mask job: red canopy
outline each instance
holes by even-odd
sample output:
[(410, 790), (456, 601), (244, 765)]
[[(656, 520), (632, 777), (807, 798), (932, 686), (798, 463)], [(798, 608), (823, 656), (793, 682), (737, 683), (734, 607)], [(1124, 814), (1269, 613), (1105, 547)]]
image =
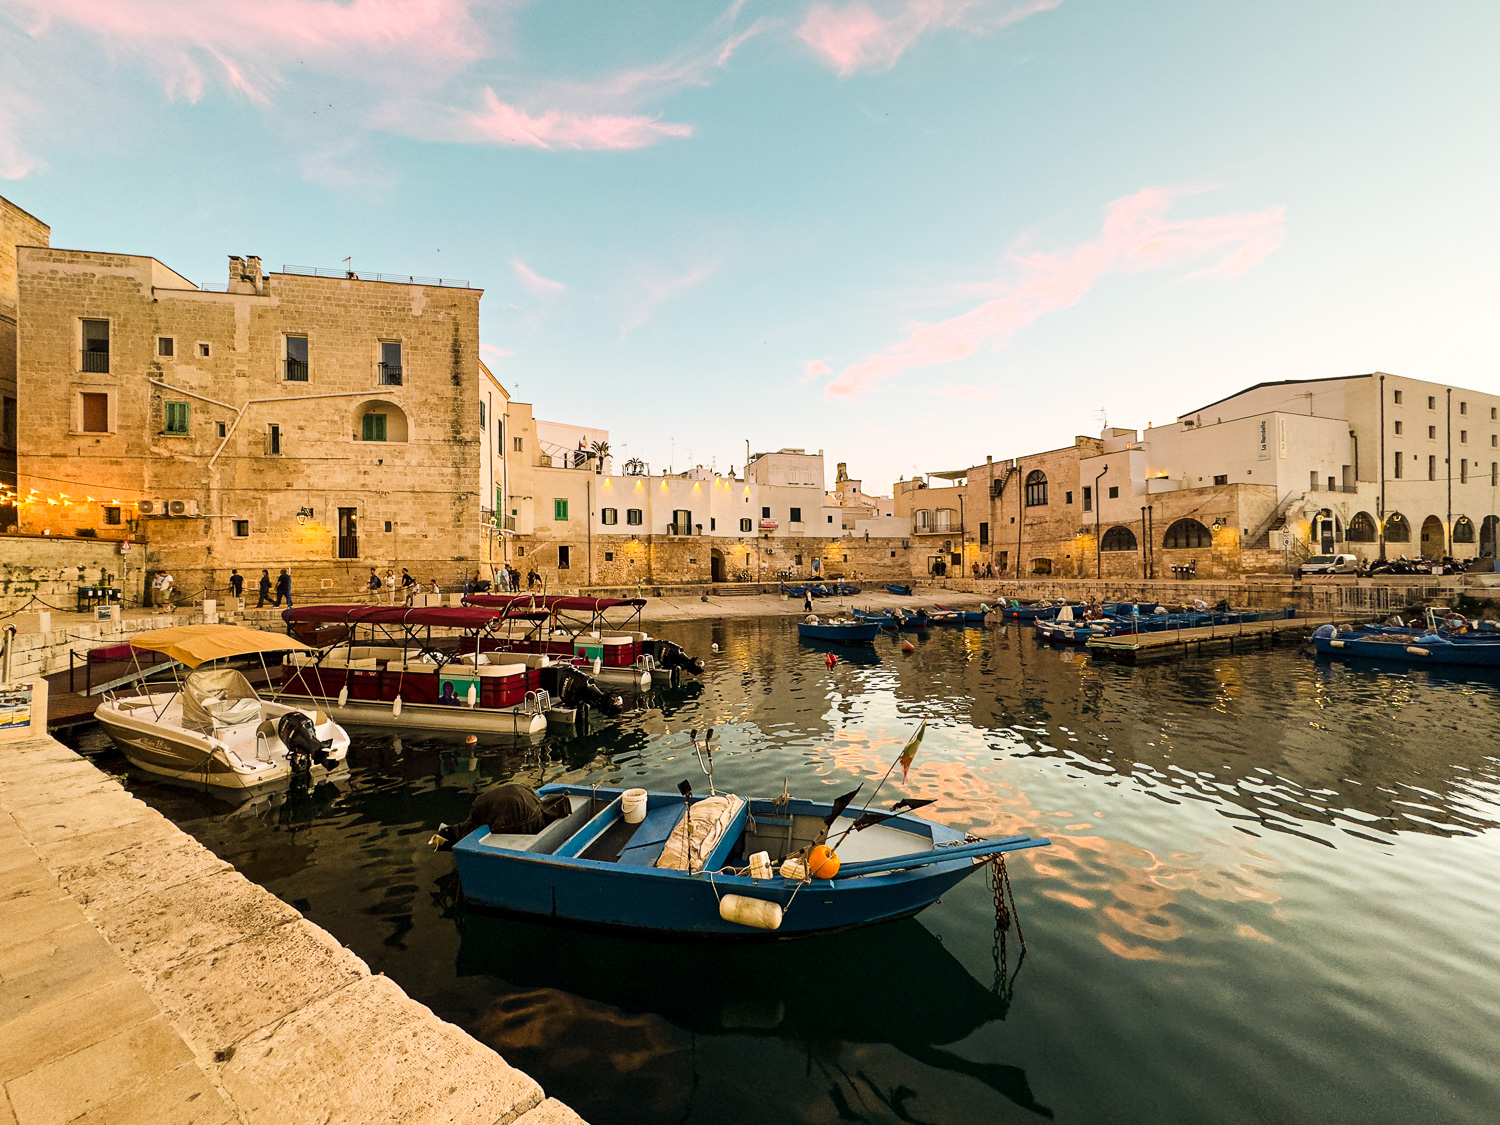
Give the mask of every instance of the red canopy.
[(459, 607), (414, 607), (363, 605), (308, 605), (284, 610), (282, 616), (288, 624), (298, 623), (379, 624), (410, 626), (431, 626), (464, 629), (480, 629), (491, 625), (500, 616), (491, 609)]
[(646, 606), (645, 598), (617, 599), (551, 595), (544, 596), (521, 594), (510, 595), (472, 594), (465, 597), (465, 604), (469, 606), (504, 608), (508, 607), (539, 606), (553, 612), (562, 611), (580, 611), (596, 613), (623, 606), (637, 608)]

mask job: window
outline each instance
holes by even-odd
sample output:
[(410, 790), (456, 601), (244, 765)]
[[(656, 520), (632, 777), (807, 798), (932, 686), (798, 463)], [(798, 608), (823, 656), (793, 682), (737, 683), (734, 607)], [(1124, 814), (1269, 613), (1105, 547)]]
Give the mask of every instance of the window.
[(1135, 551), (1138, 546), (1137, 540), (1132, 530), (1124, 526), (1116, 525), (1104, 533), (1100, 545), (1101, 551), (1112, 552)]
[(600, 514), (602, 524), (610, 526), (618, 524), (618, 510), (612, 507), (602, 508)]
[(197, 346), (198, 354), (201, 358), (209, 358), (211, 354), (210, 344), (206, 342), (199, 342)]
[(1164, 549), (1199, 549), (1211, 546), (1211, 537), (1209, 531), (1201, 522), (1191, 518), (1185, 518), (1176, 521), (1168, 528), (1163, 538), (1162, 545)]
[(122, 511), (121, 507), (115, 506), (105, 506), (103, 509), (103, 522), (108, 526), (118, 526), (122, 524)]
[(827, 518), (827, 522), (831, 524), (833, 521), (833, 516), (828, 514)]
[(1435, 455), (1428, 455), (1428, 477), (1429, 481), (1436, 481), (1436, 459)]
[(1460, 444), (1467, 444), (1467, 430), (1460, 430)]
[(106, 392), (80, 392), (81, 416), (81, 431), (87, 433), (109, 433), (108, 420), (108, 403), (109, 397)]
[(385, 533), (391, 533), (393, 529), (393, 522), (387, 519), (384, 523), (384, 529)]
[(227, 426), (225, 422), (221, 421), (216, 423), (216, 434), (218, 438), (222, 439), (227, 436)]
[(996, 569), (1001, 572), (1005, 571), (1008, 566), (1008, 551), (1000, 551), (997, 556), (996, 561)]
[(1410, 542), (1410, 525), (1400, 513), (1394, 513), (1386, 519), (1385, 530), (1385, 539), (1389, 542)]
[(739, 522), (739, 528), (742, 533), (747, 533), (752, 531), (752, 520), (749, 518), (742, 518)]
[(1087, 512), (1092, 510), (1092, 486), (1085, 486), (1082, 490), (1082, 511)]
[(1402, 403), (1402, 390), (1393, 390), (1393, 403), (1399, 405)]
[(554, 520), (559, 521), (567, 521), (569, 518), (569, 503), (568, 499), (562, 498), (554, 498)]
[(363, 415), (362, 419), (361, 440), (366, 441), (383, 442), (387, 440), (388, 429), (387, 422), (388, 416), (383, 413), (370, 412)]
[(1073, 495), (1072, 491), (1065, 491), (1065, 505), (1072, 505), (1073, 501)]
[(1475, 529), (1471, 520), (1465, 516), (1461, 516), (1454, 523), (1452, 531), (1452, 539), (1454, 543), (1471, 544), (1475, 542)]
[(1213, 484), (1216, 486), (1221, 486), (1226, 485), (1229, 483), (1227, 474), (1220, 474), (1213, 477)]
[(272, 455), (281, 455), (281, 433), (279, 425), (275, 424), (271, 424), (268, 428), (268, 452)]
[(679, 535), (691, 535), (692, 516), (690, 510), (673, 510), (671, 528)]
[(0, 417), (0, 445), (7, 449), (15, 449), (18, 443), (18, 403), (16, 398), (7, 396), (3, 400), (3, 417)]
[(83, 319), (82, 324), (82, 371), (93, 373), (109, 373), (109, 363), (109, 322), (105, 320)]
[(308, 338), (304, 335), (288, 335), (285, 340), (286, 353), (285, 360), (285, 380), (290, 381), (309, 381), (308, 347)]
[(1490, 443), (1492, 448), (1500, 446), (1500, 435), (1492, 434)]
[(627, 509), (627, 525), (636, 526), (642, 525), (643, 521), (643, 514), (641, 509)]
[(978, 530), (978, 541), (981, 546), (989, 544), (989, 526), (988, 522), (980, 522)]
[(250, 525), (248, 520), (237, 519), (232, 521), (233, 536), (239, 538), (245, 538), (249, 537), (250, 531)]
[(1036, 558), (1032, 560), (1032, 575), (1050, 575), (1052, 572), (1052, 561), (1048, 558)]
[(1393, 433), (1400, 436), (1403, 432), (1403, 422), (1397, 419), (1393, 424)]
[(1403, 475), (1403, 457), (1401, 451), (1396, 451), (1394, 455), (1393, 468), (1393, 478), (1400, 479)]
[(513, 437), (513, 452), (524, 452), (523, 443), (523, 439), (520, 437)]
[(1491, 487), (1500, 487), (1500, 462), (1491, 462)]
[(1427, 428), (1428, 432), (1427, 435), (1430, 440), (1436, 440), (1436, 429), (1435, 425), (1429, 425)]
[(1350, 520), (1347, 530), (1347, 541), (1352, 542), (1370, 543), (1377, 541), (1377, 528), (1371, 516), (1364, 512), (1359, 512)]
[(929, 529), (931, 525), (931, 512), (925, 509), (919, 510), (913, 513), (914, 526), (917, 531), (925, 531)]
[(1435, 396), (1428, 396), (1427, 401), (1427, 407), (1430, 411), (1435, 409)]
[(716, 519), (712, 517), (710, 519), (710, 531), (716, 530)]
[(1460, 459), (1460, 483), (1467, 483), (1467, 459)]
[(1490, 420), (1494, 421), (1495, 420), (1500, 419), (1500, 408), (1492, 407), (1490, 409)]
[(771, 510), (769, 506), (763, 506), (761, 510), (761, 519), (771, 519)]
[(189, 432), (190, 408), (189, 403), (169, 401), (164, 404), (164, 433), (169, 435), (186, 436)]
[(793, 507), (789, 509), (789, 522), (794, 523), (798, 523), (802, 522), (801, 507)]
[(1459, 406), (1459, 411), (1461, 415), (1467, 414), (1467, 403), (1464, 401), (1460, 401)]
[(1119, 495), (1119, 486), (1109, 486), (1108, 498), (1113, 499), (1117, 499)]
[(403, 385), (402, 346), (400, 342), (382, 341), (380, 345), (379, 380), (381, 385)]
[(570, 568), (570, 548), (566, 545), (558, 546), (558, 558), (557, 565), (559, 570), (565, 570)]
[(1047, 487), (1047, 478), (1041, 470), (1032, 470), (1025, 479), (1024, 502), (1027, 507), (1044, 506), (1048, 504)]
[(158, 357), (170, 358), (174, 356), (175, 346), (174, 338), (167, 336), (157, 338)]

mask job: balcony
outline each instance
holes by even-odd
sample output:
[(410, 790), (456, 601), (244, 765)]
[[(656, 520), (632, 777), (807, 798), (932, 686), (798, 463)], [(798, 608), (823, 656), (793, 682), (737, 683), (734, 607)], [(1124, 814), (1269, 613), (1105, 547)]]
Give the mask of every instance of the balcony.
[(401, 386), (403, 382), (403, 367), (398, 364), (378, 363), (380, 385), (389, 386)]
[[(309, 377), (308, 365), (306, 361), (289, 358), (285, 360), (285, 381), (308, 381)], [(400, 382), (398, 368), (396, 383)]]
[(96, 351), (87, 350), (82, 353), (82, 371), (88, 373), (108, 373), (110, 369), (109, 362), (109, 354), (107, 350)]
[(779, 526), (778, 521), (771, 519), (763, 519), (758, 522), (759, 530), (763, 532), (769, 532), (777, 530)]
[(688, 536), (693, 534), (693, 530), (691, 524), (685, 524), (669, 523), (667, 526), (667, 535), (675, 535)]

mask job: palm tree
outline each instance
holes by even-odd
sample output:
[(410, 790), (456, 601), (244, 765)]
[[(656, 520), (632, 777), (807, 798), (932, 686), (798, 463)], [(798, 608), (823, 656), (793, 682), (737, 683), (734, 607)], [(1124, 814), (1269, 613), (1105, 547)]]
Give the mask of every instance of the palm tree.
[(609, 456), (610, 450), (610, 444), (606, 441), (596, 441), (591, 444), (590, 451), (595, 459), (595, 468), (596, 474), (601, 473), (604, 460)]

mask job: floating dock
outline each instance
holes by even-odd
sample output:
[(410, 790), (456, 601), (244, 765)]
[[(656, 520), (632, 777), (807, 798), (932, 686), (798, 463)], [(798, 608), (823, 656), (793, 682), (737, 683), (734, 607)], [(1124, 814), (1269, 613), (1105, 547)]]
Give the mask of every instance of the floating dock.
[(1086, 647), (1091, 656), (1123, 663), (1136, 664), (1196, 655), (1267, 648), (1275, 644), (1300, 643), (1318, 626), (1328, 622), (1306, 618), (1288, 618), (1268, 621), (1168, 630), (1097, 638), (1089, 640)]

